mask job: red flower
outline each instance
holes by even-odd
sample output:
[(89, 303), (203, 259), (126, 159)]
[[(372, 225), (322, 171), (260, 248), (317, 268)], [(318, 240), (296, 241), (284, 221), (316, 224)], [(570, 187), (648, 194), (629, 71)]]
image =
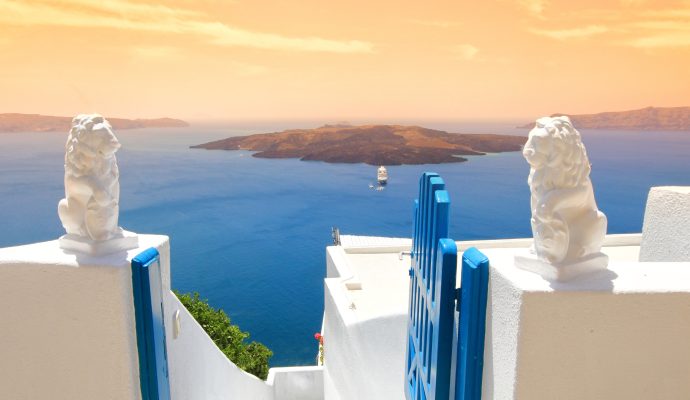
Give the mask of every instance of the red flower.
[(318, 357), (319, 365), (323, 365), (324, 359), (324, 336), (319, 332), (318, 332), (314, 334), (314, 338), (319, 342), (319, 355)]

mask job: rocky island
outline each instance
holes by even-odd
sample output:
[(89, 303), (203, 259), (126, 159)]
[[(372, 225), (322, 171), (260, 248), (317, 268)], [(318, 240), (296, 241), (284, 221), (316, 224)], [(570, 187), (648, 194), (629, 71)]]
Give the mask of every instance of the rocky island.
[[(73, 117), (49, 116), (33, 114), (5, 113), (0, 115), (0, 133), (7, 132), (50, 132), (54, 131), (65, 132), (69, 131)], [(156, 128), (179, 127), (186, 127), (190, 125), (186, 122), (181, 120), (169, 118), (145, 119), (137, 119), (109, 118), (108, 119), (114, 129)]]
[(332, 163), (364, 163), (372, 165), (433, 164), (468, 161), (463, 156), (500, 152), (519, 151), (527, 138), (523, 136), (484, 134), (459, 134), (413, 126), (389, 125), (374, 125), (352, 126), (340, 124), (328, 125), (313, 129), (296, 129), (279, 132), (233, 137), (190, 147), (214, 150), (246, 150), (255, 151), (253, 157), (270, 158), (299, 158), (304, 161), (322, 161)]
[[(553, 114), (552, 117), (564, 115), (568, 116), (571, 120), (576, 128), (591, 129), (618, 129), (641, 130), (667, 130), (690, 131), (690, 107), (647, 107), (642, 109), (617, 112), (605, 112), (594, 114), (583, 114), (579, 115), (563, 114)], [(521, 128), (530, 129), (534, 127), (534, 122), (518, 127)]]

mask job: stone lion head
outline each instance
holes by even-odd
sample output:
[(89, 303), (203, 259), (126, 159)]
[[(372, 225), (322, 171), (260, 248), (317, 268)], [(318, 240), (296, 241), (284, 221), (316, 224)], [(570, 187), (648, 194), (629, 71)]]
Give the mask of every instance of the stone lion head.
[(73, 119), (71, 128), (66, 145), (66, 151), (65, 162), (66, 168), (76, 175), (82, 175), (87, 173), (96, 167), (114, 160), (114, 154), (120, 148), (120, 144), (113, 132), (109, 122), (100, 115), (96, 114), (80, 114)]
[(579, 133), (573, 126), (570, 120), (566, 115), (560, 117), (546, 117), (538, 119), (534, 128), (530, 131), (528, 140), (523, 149), (523, 154), (532, 169), (528, 181), (530, 187), (545, 189), (573, 187), (588, 183), (591, 167)]

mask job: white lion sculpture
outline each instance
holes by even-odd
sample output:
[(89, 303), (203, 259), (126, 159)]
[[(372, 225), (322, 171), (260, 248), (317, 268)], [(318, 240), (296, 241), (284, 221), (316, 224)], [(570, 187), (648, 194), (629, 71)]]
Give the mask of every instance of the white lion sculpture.
[(547, 117), (538, 119), (535, 128), (530, 131), (528, 140), (523, 149), (523, 154), (531, 168), (528, 181), (531, 191), (531, 223), (534, 240), (533, 250), (539, 259), (553, 265), (569, 264), (594, 254), (599, 254), (607, 230), (607, 218), (597, 207), (590, 178), (591, 167), (579, 133), (574, 127), (567, 115), (553, 118)]
[(120, 148), (120, 144), (115, 136), (109, 123), (99, 114), (86, 115), (82, 114), (74, 118), (65, 148), (65, 198), (58, 203), (58, 215), (68, 235), (89, 239), (93, 241), (104, 241), (122, 235), (122, 229), (118, 227), (119, 203), (119, 173), (115, 153)]

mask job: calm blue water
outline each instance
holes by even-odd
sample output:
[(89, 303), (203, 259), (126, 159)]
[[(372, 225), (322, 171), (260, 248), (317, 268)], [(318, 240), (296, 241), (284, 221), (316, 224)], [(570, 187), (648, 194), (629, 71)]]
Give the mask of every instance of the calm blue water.
[[(288, 123), (261, 126), (121, 131), (117, 132), (123, 147), (118, 156), (121, 174), (121, 225), (132, 232), (165, 234), (171, 237), (173, 287), (182, 291), (197, 291), (215, 306), (224, 308), (234, 321), (274, 351), (273, 366), (313, 364), (317, 348), (312, 334), (320, 330), (323, 308), (323, 278), (325, 274), (325, 246), (330, 242), (330, 226), (339, 226), (342, 233), (411, 237), (412, 204), (420, 174), (429, 169), (440, 173), (446, 181), (452, 200), (451, 236), (456, 239), (529, 237), (529, 192), (526, 181), (529, 168), (518, 152), (471, 158), (470, 162), (458, 164), (389, 167), (390, 183), (382, 193), (370, 190), (367, 185), (374, 180), (376, 168), (369, 166), (252, 158), (249, 152), (190, 150), (187, 146), (232, 135), (284, 129)], [(655, 185), (690, 185), (690, 132), (645, 132), (581, 131), (593, 166), (592, 177), (599, 206), (608, 216), (610, 233), (640, 232), (648, 187)], [(54, 239), (63, 233), (56, 212), (57, 203), (63, 196), (63, 146), (66, 135), (54, 133), (0, 134), (0, 247)], [(526, 134), (507, 124), (474, 124), (447, 122), (421, 125), (454, 131)]]

